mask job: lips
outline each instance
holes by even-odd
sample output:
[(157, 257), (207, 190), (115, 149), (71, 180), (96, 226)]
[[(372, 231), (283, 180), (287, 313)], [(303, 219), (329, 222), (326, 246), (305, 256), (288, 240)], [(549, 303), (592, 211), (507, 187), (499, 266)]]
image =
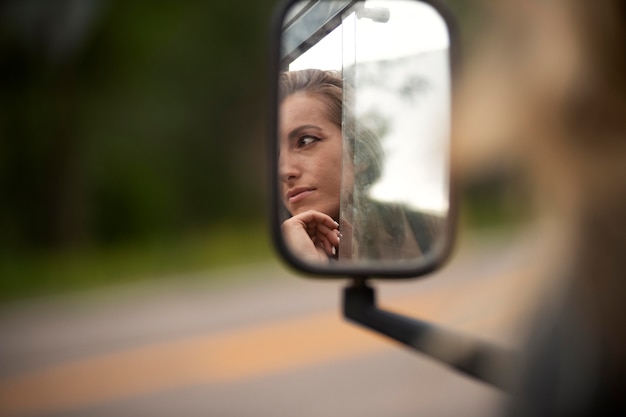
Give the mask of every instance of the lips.
[(287, 201), (291, 204), (298, 202), (305, 198), (315, 191), (315, 188), (310, 188), (300, 187), (288, 191), (286, 195)]

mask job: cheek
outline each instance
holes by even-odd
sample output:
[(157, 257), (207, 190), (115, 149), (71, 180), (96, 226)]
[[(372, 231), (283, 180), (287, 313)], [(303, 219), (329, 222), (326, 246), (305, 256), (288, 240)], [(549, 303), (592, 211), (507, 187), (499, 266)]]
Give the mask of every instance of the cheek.
[(324, 168), (325, 172), (325, 176), (329, 184), (332, 184), (333, 188), (338, 190), (341, 183), (342, 173), (342, 161), (341, 152), (338, 153), (340, 154), (334, 153), (327, 160)]
[(317, 183), (318, 181), (318, 186), (323, 186), (326, 192), (330, 192), (334, 187), (335, 182), (339, 173), (328, 164), (322, 164), (317, 165), (315, 174)]

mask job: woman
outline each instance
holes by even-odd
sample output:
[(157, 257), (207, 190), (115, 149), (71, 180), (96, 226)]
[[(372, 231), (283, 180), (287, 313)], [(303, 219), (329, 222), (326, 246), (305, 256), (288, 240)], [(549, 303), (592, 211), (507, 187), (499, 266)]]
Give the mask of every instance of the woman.
[[(289, 215), (282, 225), (283, 236), (291, 251), (300, 259), (314, 263), (328, 263), (330, 259), (337, 259), (341, 235), (339, 228), (339, 222), (348, 240), (342, 244), (342, 260), (377, 262), (384, 260), (414, 260), (430, 250), (431, 243), (441, 230), (443, 220), (405, 209), (401, 205), (371, 201), (368, 195), (369, 189), (380, 176), (382, 170), (383, 152), (380, 142), (377, 126), (366, 127), (364, 121), (355, 124), (356, 130), (350, 128), (351, 124), (343, 127), (346, 137), (342, 137), (342, 116), (344, 87), (340, 75), (335, 72), (309, 69), (282, 73), (280, 78), (279, 167), (282, 201)], [(345, 212), (340, 221), (341, 196), (342, 189)], [(344, 141), (350, 156), (343, 159)], [(368, 126), (377, 121), (373, 116), (368, 118)]]
[(306, 261), (316, 263), (327, 263), (330, 257), (336, 257), (340, 239), (339, 222), (342, 151), (342, 79), (335, 73), (312, 69), (281, 74), (280, 83), (280, 113), (279, 132), (280, 142), (279, 173), (282, 201), (291, 216), (281, 226), (286, 243), (295, 255)]

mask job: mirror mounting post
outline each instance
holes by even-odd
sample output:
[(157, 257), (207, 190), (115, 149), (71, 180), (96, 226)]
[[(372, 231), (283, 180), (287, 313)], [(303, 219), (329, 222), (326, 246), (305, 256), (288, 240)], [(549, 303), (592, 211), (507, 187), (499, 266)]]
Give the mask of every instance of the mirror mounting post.
[(467, 335), (460, 334), (440, 326), (380, 309), (376, 305), (375, 289), (368, 284), (364, 278), (355, 278), (352, 284), (344, 289), (343, 298), (343, 313), (345, 318), (351, 321), (382, 334), (445, 364), (462, 373), (506, 391), (510, 389), (508, 378), (512, 373), (516, 355), (500, 347), (495, 346)]

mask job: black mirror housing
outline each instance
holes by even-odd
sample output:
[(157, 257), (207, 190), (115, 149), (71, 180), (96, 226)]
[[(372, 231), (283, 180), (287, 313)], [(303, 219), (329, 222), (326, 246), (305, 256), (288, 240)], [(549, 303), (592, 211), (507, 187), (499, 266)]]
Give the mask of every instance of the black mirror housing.
[[(457, 203), (451, 171), (451, 100), (457, 56), (456, 30), (449, 12), (439, 2), (411, 0), (389, 1), (307, 1), (287, 1), (276, 10), (271, 36), (269, 164), (270, 170), (270, 223), (274, 243), (283, 259), (292, 267), (318, 277), (406, 278), (422, 276), (440, 267), (451, 254), (456, 229)], [(333, 122), (321, 103), (329, 101), (301, 84), (313, 83), (304, 74), (330, 74), (329, 82), (339, 86), (341, 111), (340, 123)], [(319, 106), (319, 118), (313, 118)]]

